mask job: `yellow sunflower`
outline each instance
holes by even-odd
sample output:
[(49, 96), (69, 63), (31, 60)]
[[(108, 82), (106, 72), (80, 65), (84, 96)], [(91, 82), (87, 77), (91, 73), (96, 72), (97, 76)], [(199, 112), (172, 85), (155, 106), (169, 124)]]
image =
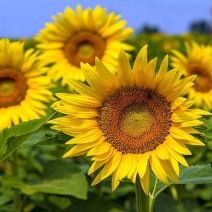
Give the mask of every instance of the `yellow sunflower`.
[(173, 56), (171, 56), (171, 60), (172, 60), (171, 64), (173, 68), (178, 68), (183, 71), (184, 76), (197, 75), (196, 79), (194, 81), (195, 85), (189, 89), (188, 94), (188, 98), (191, 99), (195, 99), (196, 101), (196, 106), (200, 107), (201, 105), (204, 109), (208, 110), (212, 108), (212, 46), (206, 46), (202, 44), (202, 45), (192, 41), (190, 45), (187, 41), (185, 44), (186, 51), (186, 55), (185, 55), (180, 52), (176, 50), (173, 51)]
[[(112, 12), (107, 15), (107, 10), (97, 6), (94, 9), (88, 8), (83, 11), (81, 6), (79, 4), (76, 8), (76, 13), (71, 7), (67, 7), (64, 12), (57, 15), (60, 17), (54, 16), (53, 17), (55, 23), (46, 23), (46, 28), (42, 29), (35, 39), (40, 42), (37, 46), (43, 53), (40, 57), (40, 59), (44, 65), (54, 64), (49, 73), (55, 81), (57, 81), (67, 74), (84, 82), (84, 77), (80, 68), (80, 62), (87, 63), (94, 67), (95, 63), (95, 58), (96, 56), (102, 60), (105, 64), (113, 66), (117, 64), (118, 50), (122, 48), (127, 51), (133, 50), (132, 46), (122, 42), (124, 40), (130, 37), (133, 32), (133, 28), (125, 28), (126, 22), (125, 20), (119, 20), (121, 16)], [(62, 80), (62, 85), (66, 84), (64, 80)]]
[(22, 121), (27, 121), (32, 119), (39, 118), (46, 115), (45, 109), (48, 107), (44, 104), (54, 99), (52, 93), (47, 89), (51, 88), (51, 80), (47, 77), (42, 75), (46, 73), (46, 69), (38, 65), (36, 61), (37, 53), (34, 53), (34, 49), (30, 49), (24, 52), (24, 42), (11, 42), (7, 39), (1, 39), (0, 42), (0, 109), (0, 131), (6, 127), (10, 127), (19, 123)]
[(189, 166), (183, 156), (192, 154), (184, 144), (195, 145), (205, 145), (189, 133), (199, 133), (193, 127), (204, 123), (197, 119), (204, 115), (209, 115), (209, 112), (188, 108), (194, 103), (181, 96), (193, 85), (194, 76), (190, 76), (182, 80), (180, 79), (181, 75), (175, 68), (167, 73), (168, 62), (168, 58), (165, 57), (156, 76), (155, 75), (156, 58), (148, 62), (147, 59), (147, 45), (140, 50), (133, 67), (132, 70), (127, 57), (123, 50), (119, 53), (117, 76), (113, 73), (98, 59), (96, 59), (96, 67), (94, 68), (87, 64), (81, 64), (82, 70), (90, 87), (77, 80), (67, 76), (65, 80), (79, 93), (75, 94), (65, 93), (56, 94), (62, 101), (55, 102), (52, 106), (55, 110), (67, 115), (58, 118), (51, 121), (54, 125), (53, 128), (75, 137), (67, 142), (67, 144), (77, 144), (63, 156), (66, 157), (72, 157), (84, 154), (88, 156), (92, 156), (93, 163), (88, 172), (89, 175), (101, 167), (102, 168), (91, 185), (95, 185), (107, 177), (112, 174), (112, 190), (116, 189), (122, 179), (126, 177), (130, 179), (135, 183), (137, 173), (140, 178), (141, 184), (146, 194), (148, 195), (150, 166), (158, 179), (169, 186), (169, 178), (179, 184), (179, 163)]

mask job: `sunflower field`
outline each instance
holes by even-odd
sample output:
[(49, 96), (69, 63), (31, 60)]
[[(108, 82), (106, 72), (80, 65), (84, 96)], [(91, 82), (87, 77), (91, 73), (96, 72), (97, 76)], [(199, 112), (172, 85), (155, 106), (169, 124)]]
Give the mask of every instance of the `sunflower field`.
[(121, 19), (120, 15), (97, 6), (93, 9), (84, 9), (79, 5), (74, 9), (67, 7), (63, 13), (53, 16), (53, 21), (46, 24), (35, 37), (27, 39), (18, 39), (0, 38), (0, 45), (0, 212), (137, 212), (212, 212), (212, 44), (211, 35), (190, 33), (177, 35), (170, 35), (162, 33), (135, 33), (133, 28), (126, 27), (126, 21)]

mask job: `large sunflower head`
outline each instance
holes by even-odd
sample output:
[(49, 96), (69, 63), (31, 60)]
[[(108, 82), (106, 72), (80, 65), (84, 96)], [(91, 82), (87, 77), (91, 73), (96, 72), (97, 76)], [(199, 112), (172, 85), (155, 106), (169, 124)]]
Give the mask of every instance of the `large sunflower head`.
[(186, 54), (185, 55), (180, 52), (176, 50), (173, 51), (173, 55), (171, 56), (171, 60), (172, 60), (171, 64), (174, 68), (178, 68), (183, 71), (184, 76), (197, 75), (197, 76), (194, 81), (194, 86), (189, 89), (188, 95), (189, 99), (195, 99), (196, 101), (196, 105), (199, 107), (203, 106), (203, 108), (208, 110), (212, 108), (212, 46), (208, 45), (209, 46), (202, 45), (195, 42), (186, 42), (185, 45)]
[(53, 128), (75, 137), (66, 143), (76, 145), (63, 156), (65, 157), (72, 157), (84, 154), (92, 157), (93, 164), (88, 171), (89, 175), (101, 167), (101, 170), (93, 181), (93, 186), (112, 174), (112, 190), (116, 189), (122, 179), (126, 177), (135, 182), (137, 173), (139, 175), (142, 186), (146, 194), (148, 193), (150, 167), (157, 177), (164, 183), (169, 185), (169, 178), (178, 183), (179, 169), (179, 163), (188, 166), (186, 161), (182, 155), (191, 155), (185, 144), (196, 145), (205, 145), (194, 137), (189, 133), (198, 133), (193, 127), (204, 123), (198, 119), (201, 115), (210, 113), (197, 109), (192, 109), (188, 108), (194, 103), (181, 96), (193, 85), (194, 76), (190, 76), (184, 79), (180, 79), (181, 75), (176, 69), (167, 72), (168, 62), (167, 56), (163, 61), (156, 76), (155, 74), (156, 58), (148, 62), (147, 59), (147, 47), (145, 46), (140, 51), (135, 61), (133, 68), (131, 68), (126, 55), (122, 50), (119, 55), (117, 75), (108, 70), (99, 59), (96, 59), (96, 67), (94, 68), (87, 64), (82, 64), (82, 70), (89, 85), (88, 86), (70, 77), (66, 77), (67, 81), (79, 94), (56, 94), (62, 100), (53, 104), (54, 109), (66, 115), (50, 121), (54, 124)]
[(45, 103), (50, 102), (53, 98), (53, 94), (47, 89), (51, 88), (51, 80), (47, 77), (42, 75), (46, 73), (47, 69), (40, 66), (36, 62), (37, 52), (36, 54), (32, 48), (24, 52), (24, 43), (19, 41), (15, 42), (11, 42), (7, 39), (1, 39), (0, 42), (0, 109), (0, 132), (3, 128), (10, 127), (19, 123), (22, 121), (26, 121), (44, 116), (46, 107)]
[[(53, 15), (54, 23), (46, 23), (46, 28), (42, 29), (35, 39), (40, 42), (37, 46), (43, 53), (40, 58), (44, 65), (50, 64), (54, 64), (49, 74), (57, 81), (67, 74), (79, 80), (83, 81), (84, 77), (80, 68), (80, 62), (87, 63), (94, 67), (95, 64), (95, 58), (96, 56), (102, 60), (105, 64), (113, 66), (117, 64), (118, 50), (122, 48), (127, 51), (134, 48), (122, 41), (130, 37), (133, 32), (133, 28), (125, 28), (126, 22), (125, 20), (120, 20), (121, 15), (117, 15), (113, 12), (107, 14), (107, 10), (97, 6), (94, 9), (88, 8), (84, 10), (78, 5), (75, 12), (70, 6), (65, 9), (64, 13), (59, 13), (58, 17)], [(62, 85), (67, 84), (62, 79)]]

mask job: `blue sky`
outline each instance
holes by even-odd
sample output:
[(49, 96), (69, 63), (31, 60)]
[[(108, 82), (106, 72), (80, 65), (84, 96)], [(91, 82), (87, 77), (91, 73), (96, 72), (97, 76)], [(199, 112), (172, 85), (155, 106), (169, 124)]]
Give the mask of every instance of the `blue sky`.
[(81, 4), (84, 9), (88, 7), (94, 8), (98, 4), (102, 7), (107, 8), (108, 12), (113, 11), (118, 14), (121, 14), (123, 19), (127, 20), (127, 26), (135, 28), (136, 31), (144, 24), (148, 24), (152, 26), (156, 26), (165, 33), (172, 34), (180, 34), (188, 31), (188, 26), (192, 21), (205, 20), (211, 21), (211, 13), (212, 9), (211, 0), (80, 0), (28, 0), (7, 0), (1, 1), (0, 14), (0, 37), (18, 38), (31, 37), (37, 34), (39, 30), (45, 27), (45, 22), (52, 22), (52, 15), (55, 15), (59, 12), (63, 12), (66, 6), (69, 6), (75, 9), (77, 4)]

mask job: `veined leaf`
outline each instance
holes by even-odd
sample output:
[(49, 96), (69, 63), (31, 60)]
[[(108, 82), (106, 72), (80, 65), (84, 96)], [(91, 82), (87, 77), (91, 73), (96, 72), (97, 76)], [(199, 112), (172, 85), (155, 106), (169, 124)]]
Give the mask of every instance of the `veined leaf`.
[(23, 193), (27, 195), (32, 195), (39, 192), (49, 194), (64, 195), (68, 195), (73, 196), (80, 199), (87, 199), (88, 185), (85, 174), (81, 171), (77, 165), (69, 162), (60, 160), (52, 161), (46, 163), (44, 167), (43, 179), (39, 182), (34, 183), (36, 184), (25, 183), (23, 180), (16, 176), (5, 176), (0, 178), (1, 185), (4, 190), (15, 189), (19, 189)]
[(25, 122), (23, 122), (17, 125), (13, 126), (9, 128), (5, 128), (0, 134), (0, 161), (4, 160), (6, 158), (14, 151), (30, 136), (42, 127), (48, 120), (52, 118), (55, 113), (52, 114), (40, 119), (36, 119)]
[(198, 184), (205, 184), (212, 183), (212, 168), (210, 164), (206, 164), (208, 165), (199, 165), (191, 166), (187, 168), (185, 167), (181, 167), (181, 169), (180, 180), (181, 184), (191, 184), (189, 183)]
[[(206, 164), (208, 165), (198, 165), (187, 167), (180, 166), (180, 177), (179, 175), (180, 184), (207, 184), (212, 183), (212, 168), (210, 164)], [(155, 176), (151, 175), (151, 189), (152, 191), (154, 187), (154, 192), (153, 196), (155, 196), (155, 198), (164, 190), (169, 187), (158, 180), (156, 182), (156, 180)], [(171, 184), (175, 184), (172, 180), (170, 183)], [(155, 187), (154, 183), (157, 182)]]
[(24, 143), (22, 143), (21, 147), (35, 146), (45, 145), (49, 145), (64, 144), (69, 140), (71, 139), (71, 136), (67, 135), (64, 133), (59, 131), (56, 132), (52, 130), (52, 131), (45, 129), (41, 129), (43, 130), (40, 130), (36, 133), (28, 138)]
[(44, 168), (44, 172), (42, 181), (34, 185), (31, 185), (30, 188), (35, 192), (39, 192), (51, 194), (69, 195), (74, 196), (80, 199), (86, 199), (87, 197), (88, 186), (86, 178), (84, 174), (75, 164), (67, 162), (68, 161), (59, 160), (57, 161), (51, 161), (45, 164)]

